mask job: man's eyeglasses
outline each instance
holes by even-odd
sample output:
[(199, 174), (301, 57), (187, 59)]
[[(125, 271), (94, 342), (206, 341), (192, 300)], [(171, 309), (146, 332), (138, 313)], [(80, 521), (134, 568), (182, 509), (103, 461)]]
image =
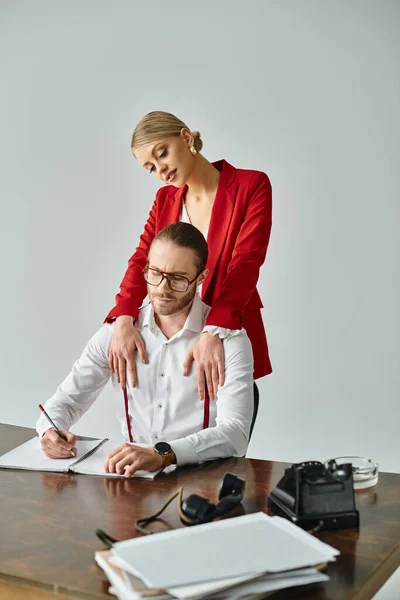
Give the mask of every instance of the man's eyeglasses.
[(199, 277), (201, 271), (191, 280), (183, 276), (176, 275), (160, 271), (146, 266), (142, 271), (145, 281), (150, 285), (156, 286), (160, 285), (164, 278), (167, 279), (168, 284), (171, 289), (178, 292), (186, 292), (191, 284)]

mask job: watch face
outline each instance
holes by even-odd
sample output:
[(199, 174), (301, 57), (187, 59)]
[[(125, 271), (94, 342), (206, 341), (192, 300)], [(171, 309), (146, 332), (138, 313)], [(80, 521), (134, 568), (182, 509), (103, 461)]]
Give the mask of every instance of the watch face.
[(154, 447), (157, 452), (162, 455), (167, 454), (171, 452), (171, 445), (166, 442), (157, 442)]

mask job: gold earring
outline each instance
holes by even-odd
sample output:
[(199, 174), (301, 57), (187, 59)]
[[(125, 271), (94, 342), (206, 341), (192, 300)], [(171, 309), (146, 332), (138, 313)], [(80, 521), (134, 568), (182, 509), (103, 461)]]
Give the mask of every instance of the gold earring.
[(189, 149), (192, 154), (193, 156), (194, 154), (194, 156), (198, 154), (198, 152), (196, 148), (192, 145)]

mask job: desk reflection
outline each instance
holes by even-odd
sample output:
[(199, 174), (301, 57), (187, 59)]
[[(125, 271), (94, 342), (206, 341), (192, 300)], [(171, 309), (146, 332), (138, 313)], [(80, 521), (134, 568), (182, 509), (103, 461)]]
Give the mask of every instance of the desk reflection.
[[(58, 495), (57, 503), (69, 516), (71, 523), (79, 523), (81, 515), (85, 514), (93, 529), (102, 529), (117, 539), (122, 540), (141, 535), (135, 528), (135, 521), (157, 513), (165, 504), (172, 494), (182, 487), (184, 498), (194, 493), (200, 494), (215, 504), (219, 502), (219, 491), (225, 473), (230, 472), (245, 480), (246, 488), (243, 503), (230, 512), (225, 518), (243, 515), (258, 511), (266, 511), (271, 472), (266, 471), (261, 484), (257, 469), (260, 465), (258, 461), (244, 461), (240, 459), (232, 458), (222, 460), (212, 461), (195, 466), (180, 467), (169, 473), (160, 473), (154, 480), (102, 477), (74, 474), (42, 473), (41, 477), (45, 494), (49, 501)], [(185, 526), (180, 519), (177, 504), (178, 500), (174, 499), (162, 515), (163, 523), (159, 520), (148, 527), (153, 533)], [(57, 505), (51, 504), (52, 509)]]
[(41, 477), (44, 489), (49, 495), (55, 495), (59, 493), (68, 487), (76, 486), (76, 480), (74, 475), (63, 473), (52, 474), (46, 473), (42, 473)]
[[(134, 519), (149, 517), (159, 512), (167, 502), (169, 498), (179, 490), (179, 485), (167, 496), (163, 490), (150, 492), (143, 497), (143, 502), (138, 507), (137, 498), (133, 496), (133, 491), (130, 480), (114, 479), (104, 479), (104, 488), (109, 498), (122, 500), (125, 506), (125, 501), (131, 502), (135, 502), (136, 514)], [(146, 528), (149, 532), (158, 532), (164, 530), (170, 530), (188, 525), (180, 521), (178, 506), (179, 498), (178, 496), (171, 501), (157, 520), (149, 524)], [(247, 513), (242, 503), (226, 515), (219, 518), (237, 517)], [(183, 493), (183, 499), (187, 498), (192, 492)], [(119, 520), (118, 518), (114, 524), (117, 529)], [(139, 532), (135, 531), (135, 535), (141, 535)], [(131, 517), (133, 520), (133, 515), (131, 511)], [(140, 517), (136, 516), (140, 513)], [(217, 497), (216, 502), (219, 502)]]

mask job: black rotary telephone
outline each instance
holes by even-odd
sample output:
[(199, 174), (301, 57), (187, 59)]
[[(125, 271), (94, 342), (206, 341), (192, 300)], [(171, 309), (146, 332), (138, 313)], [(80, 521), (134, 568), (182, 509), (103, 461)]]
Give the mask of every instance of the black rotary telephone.
[(274, 513), (288, 518), (293, 522), (303, 528), (334, 529), (358, 527), (359, 523), (359, 514), (355, 507), (353, 484), (352, 467), (351, 463), (342, 464), (338, 465), (335, 460), (331, 460), (324, 464), (316, 461), (297, 463), (286, 469), (284, 475), (268, 498), (268, 506)]

